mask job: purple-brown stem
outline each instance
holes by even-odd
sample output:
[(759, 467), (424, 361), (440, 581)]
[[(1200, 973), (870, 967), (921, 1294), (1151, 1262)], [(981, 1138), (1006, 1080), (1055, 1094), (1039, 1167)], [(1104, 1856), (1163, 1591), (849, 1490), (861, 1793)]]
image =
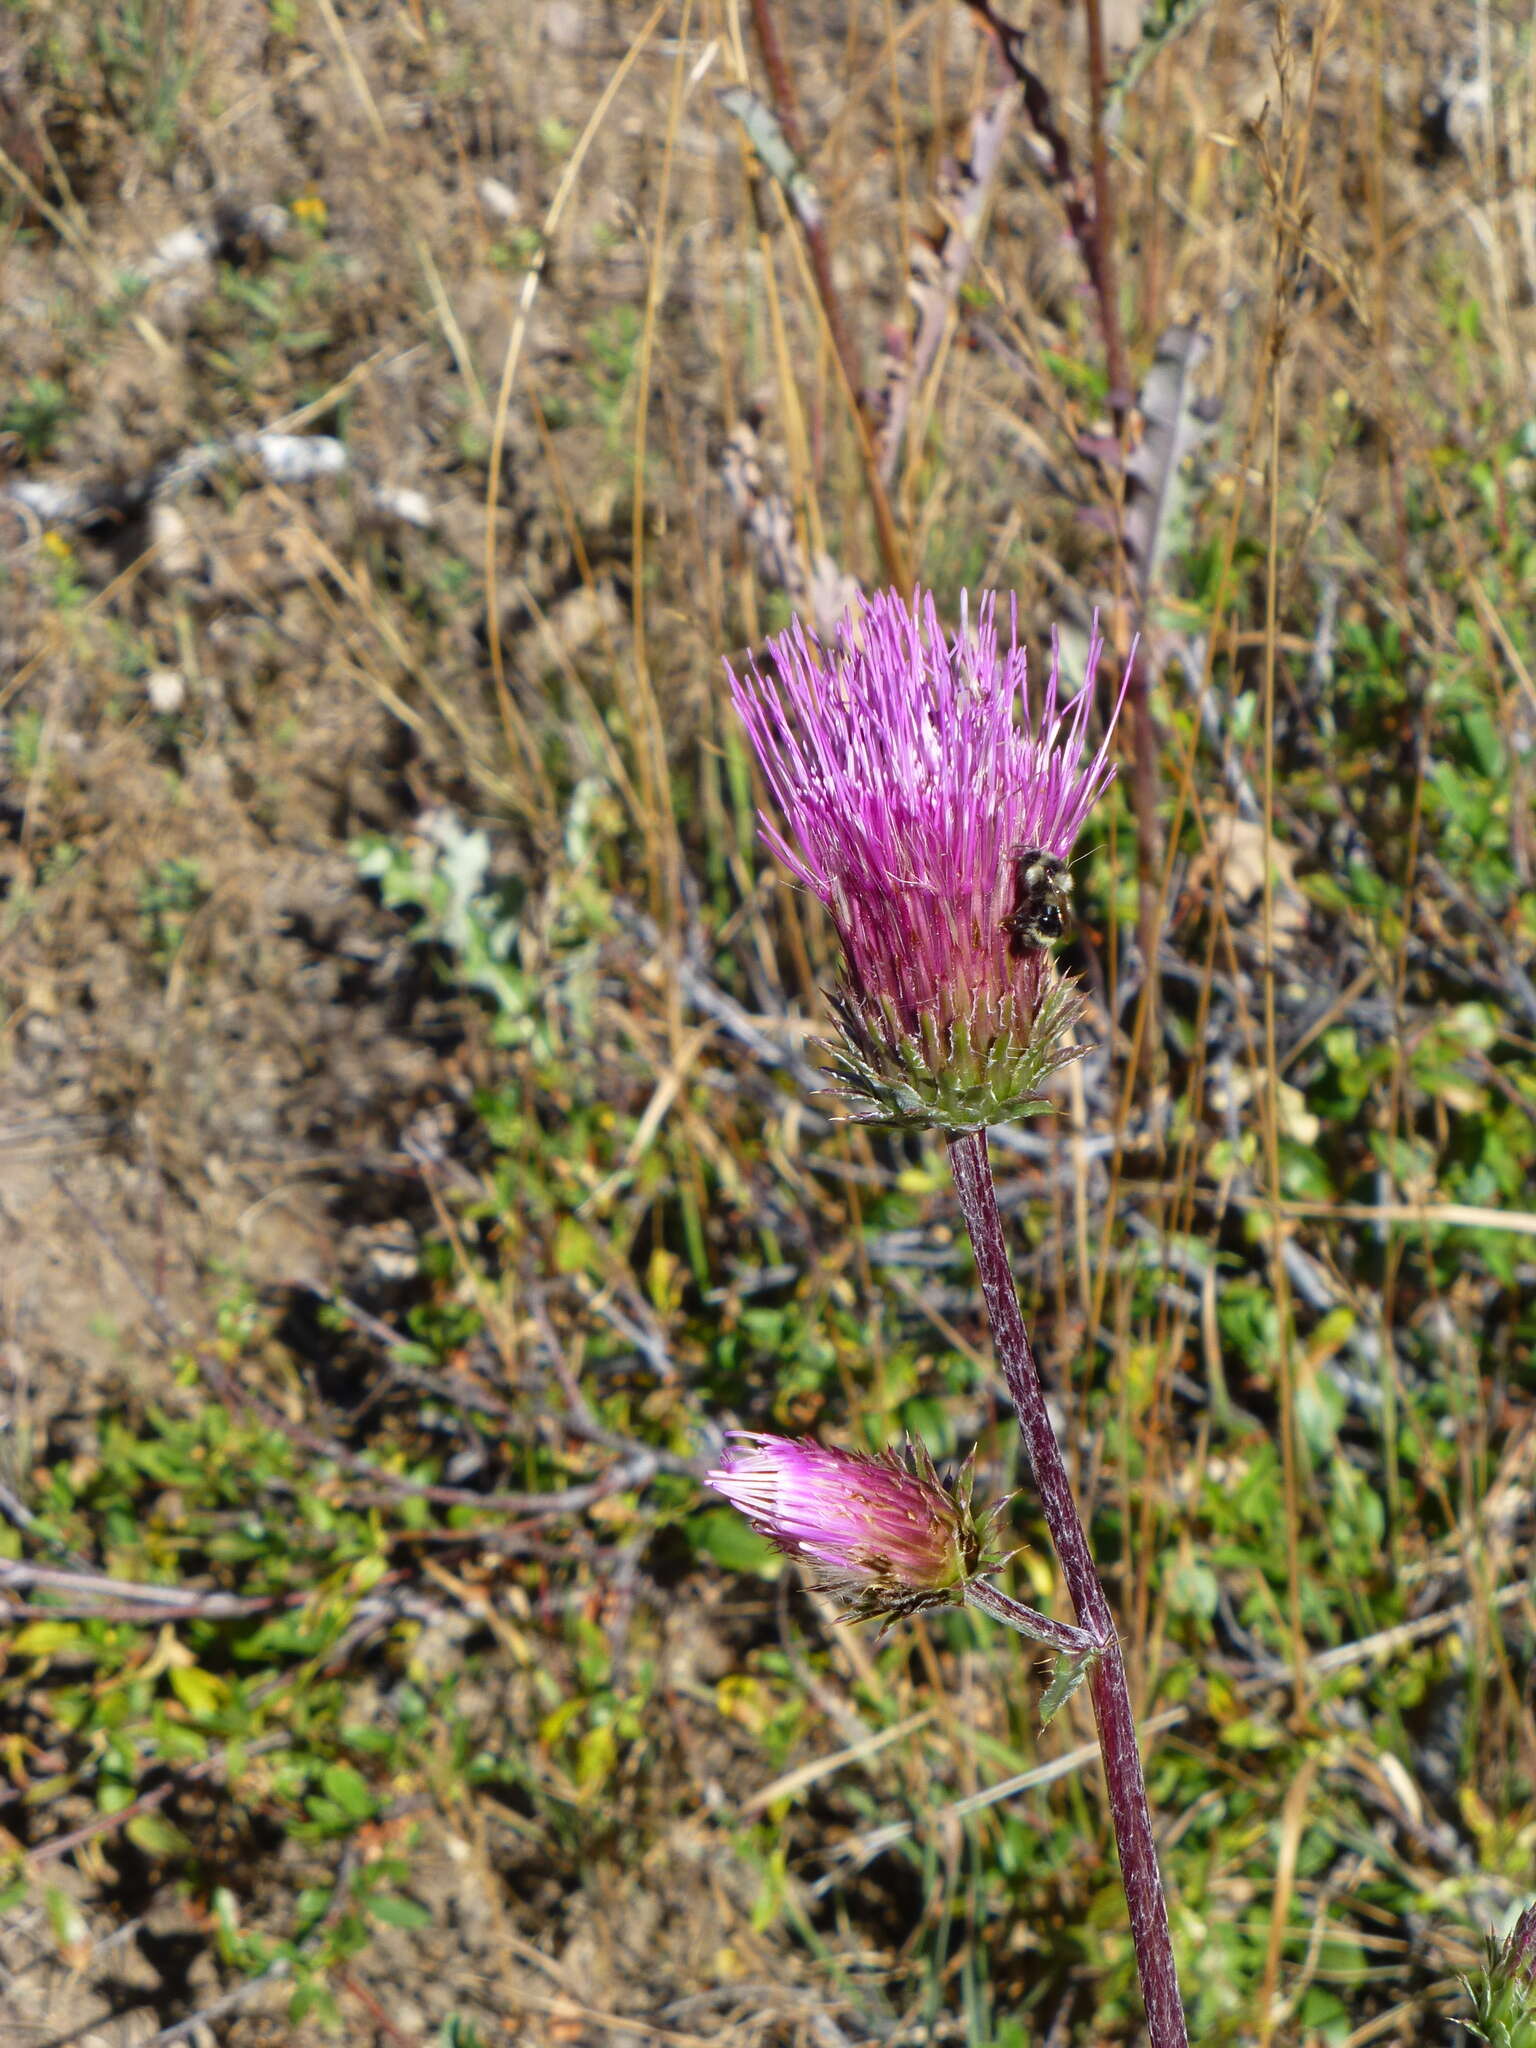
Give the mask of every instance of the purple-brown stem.
[(1123, 1656), (1108, 1602), (1097, 1574), (1050, 1418), (1013, 1278), (993, 1181), (984, 1130), (949, 1137), (950, 1161), (963, 1216), (972, 1241), (998, 1361), (1016, 1411), (1043, 1512), (1080, 1624), (1101, 1650), (1088, 1676), (1152, 2048), (1187, 2048), (1187, 2036)]
[(1114, 195), (1104, 123), (1104, 104), (1106, 80), (1105, 53), (1100, 0), (1084, 0), (1087, 42), (1091, 166), (1094, 194), (1093, 221), (1094, 260), (1092, 266), (1104, 339), (1110, 405), (1117, 433), (1121, 434), (1132, 397), (1128, 379), (1124, 338), (1120, 315), (1115, 238)]
[[(1027, 36), (999, 16), (990, 0), (967, 0), (967, 5), (994, 37), (1005, 61), (1020, 86), (1026, 111), (1048, 154), (1046, 177), (1061, 195), (1067, 220), (1094, 292), (1103, 340), (1108, 394), (1115, 440), (1122, 445), (1132, 397), (1119, 295), (1114, 184), (1104, 117), (1106, 67), (1101, 0), (1083, 0), (1087, 45), (1091, 206), (1049, 91), (1027, 59)], [(1137, 826), (1138, 936), (1144, 962), (1148, 1026), (1142, 1038), (1143, 1058), (1150, 1062), (1156, 1042), (1158, 900), (1161, 857), (1158, 811), (1157, 738), (1150, 711), (1150, 676), (1144, 660), (1134, 673), (1128, 695), (1132, 806)], [(1124, 552), (1117, 511), (1117, 546)]]
[(965, 1583), (964, 1602), (1002, 1622), (1027, 1638), (1064, 1655), (1081, 1658), (1099, 1649), (1098, 1641), (1085, 1630), (1055, 1620), (1012, 1599), (985, 1577), (975, 1577)]
[(1103, 125), (1105, 66), (1098, 0), (1085, 0), (1088, 12), (1091, 173), (1093, 204), (1089, 204), (1049, 90), (1026, 58), (1027, 36), (1001, 18), (989, 0), (966, 0), (966, 4), (993, 36), (1010, 71), (1020, 85), (1026, 111), (1048, 154), (1045, 176), (1061, 195), (1068, 223), (1098, 302), (1111, 407), (1118, 439), (1130, 401), (1113, 240), (1113, 192)]

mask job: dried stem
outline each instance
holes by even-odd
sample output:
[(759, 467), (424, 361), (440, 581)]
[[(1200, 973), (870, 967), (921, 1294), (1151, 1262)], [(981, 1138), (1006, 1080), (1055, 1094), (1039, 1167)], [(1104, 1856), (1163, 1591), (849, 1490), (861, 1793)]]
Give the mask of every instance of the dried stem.
[[(850, 404), (886, 580), (905, 596), (910, 596), (911, 583), (887, 490), (880, 476), (874, 434), (862, 399), (859, 365), (832, 272), (831, 255), (824, 225), (798, 216), (824, 316)], [(775, 21), (775, 0), (752, 0), (752, 18), (780, 128), (797, 157), (804, 157), (804, 147), (794, 92)]]
[[(1106, 72), (1101, 0), (1083, 0), (1087, 39), (1091, 205), (1047, 86), (1026, 59), (1026, 35), (1002, 19), (989, 0), (966, 0), (972, 12), (988, 29), (1021, 89), (1026, 111), (1047, 152), (1046, 177), (1060, 194), (1070, 230), (1091, 283), (1098, 310), (1114, 436), (1123, 451), (1125, 425), (1132, 398), (1120, 306), (1115, 231), (1115, 197), (1105, 124)], [(1149, 1059), (1156, 1044), (1155, 1011), (1161, 850), (1157, 814), (1157, 738), (1149, 707), (1150, 675), (1144, 662), (1133, 676), (1128, 695), (1132, 806), (1137, 825), (1138, 935), (1147, 983), (1148, 1028), (1141, 1039)], [(1116, 505), (1117, 545), (1125, 560)]]
[(1011, 85), (972, 118), (968, 159), (956, 191), (953, 213), (939, 249), (939, 276), (935, 279), (913, 266), (908, 283), (919, 309), (910, 354), (887, 393), (885, 421), (877, 438), (880, 477), (887, 488), (893, 483), (914, 401), (931, 373), (950, 326), (962, 284), (969, 269), (1012, 118), (1016, 96)]
[(1046, 179), (1059, 192), (1069, 226), (1098, 302), (1112, 408), (1118, 436), (1129, 401), (1123, 334), (1120, 322), (1113, 245), (1113, 198), (1103, 126), (1104, 66), (1101, 29), (1097, 0), (1085, 0), (1089, 10), (1091, 140), (1093, 204), (1089, 204), (1050, 91), (1026, 58), (1026, 35), (999, 16), (989, 0), (967, 0), (967, 5), (993, 37), (1008, 68), (1020, 86), (1026, 112), (1045, 149), (1048, 161), (1041, 166)]
[(1100, 1650), (1087, 1681), (1095, 1715), (1152, 2048), (1187, 2048), (1187, 2036), (1122, 1650), (1072, 1495), (1065, 1464), (1047, 1411), (1040, 1379), (1014, 1284), (983, 1130), (950, 1137), (950, 1159), (962, 1213), (972, 1240), (998, 1361), (1014, 1404), (1042, 1508), (1080, 1624)]

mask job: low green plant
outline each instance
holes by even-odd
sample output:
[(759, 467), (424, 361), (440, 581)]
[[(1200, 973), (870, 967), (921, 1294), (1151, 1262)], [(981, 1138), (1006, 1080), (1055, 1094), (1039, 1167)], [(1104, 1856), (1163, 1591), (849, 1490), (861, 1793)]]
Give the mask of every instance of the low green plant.
[(52, 377), (33, 375), (0, 412), (0, 431), (16, 435), (28, 460), (41, 461), (52, 454), (60, 431), (72, 409), (69, 393), (62, 383)]
[(186, 856), (171, 856), (158, 863), (140, 882), (138, 896), (141, 925), (145, 941), (162, 966), (169, 966), (180, 946), (190, 920), (206, 900), (208, 893), (200, 862)]

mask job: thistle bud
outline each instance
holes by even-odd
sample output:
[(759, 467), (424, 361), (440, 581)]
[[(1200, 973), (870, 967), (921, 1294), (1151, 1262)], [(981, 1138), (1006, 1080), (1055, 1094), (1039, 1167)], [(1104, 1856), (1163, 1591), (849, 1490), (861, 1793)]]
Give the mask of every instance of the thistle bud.
[(971, 1513), (969, 1468), (953, 1491), (942, 1484), (924, 1447), (909, 1441), (905, 1459), (895, 1451), (869, 1456), (763, 1433), (735, 1432), (721, 1467), (707, 1475), (707, 1481), (785, 1553), (809, 1565), (819, 1584), (849, 1604), (853, 1618), (892, 1617), (962, 1600), (966, 1581), (994, 1568)]

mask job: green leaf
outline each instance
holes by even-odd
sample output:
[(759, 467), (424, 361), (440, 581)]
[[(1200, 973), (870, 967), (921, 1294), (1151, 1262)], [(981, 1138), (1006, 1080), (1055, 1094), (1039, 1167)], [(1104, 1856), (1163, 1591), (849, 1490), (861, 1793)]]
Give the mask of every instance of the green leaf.
[(128, 1839), (147, 1854), (168, 1857), (186, 1856), (192, 1846), (187, 1836), (161, 1813), (151, 1812), (139, 1815), (127, 1823), (124, 1831)]
[(70, 1896), (59, 1887), (51, 1885), (45, 1889), (44, 1899), (45, 1912), (56, 1944), (62, 1951), (81, 1947), (89, 1942), (89, 1930), (79, 1906)]
[(1168, 1596), (1170, 1607), (1176, 1612), (1194, 1615), (1208, 1622), (1215, 1614), (1219, 1599), (1219, 1585), (1215, 1574), (1208, 1565), (1192, 1559), (1179, 1565), (1168, 1581)]
[(395, 1893), (370, 1895), (364, 1902), (365, 1909), (371, 1917), (388, 1925), (403, 1929), (419, 1929), (432, 1924), (433, 1916), (429, 1908), (414, 1899)]
[(696, 1554), (711, 1559), (725, 1570), (768, 1578), (777, 1577), (783, 1566), (782, 1555), (737, 1512), (728, 1508), (704, 1510), (688, 1521), (687, 1532)]
[(327, 1766), (322, 1773), (321, 1782), (325, 1793), (348, 1818), (359, 1823), (371, 1818), (376, 1810), (376, 1801), (368, 1783), (356, 1769), (349, 1765), (334, 1763)]
[(328, 2028), (338, 2028), (340, 2024), (340, 2009), (333, 1995), (323, 1984), (312, 1981), (296, 1990), (288, 2005), (288, 2017), (294, 2025), (311, 2014)]
[(64, 1651), (84, 1649), (84, 1636), (82, 1628), (77, 1623), (60, 1621), (36, 1621), (24, 1626), (12, 1640), (11, 1649), (19, 1655), (50, 1657)]
[(358, 1560), (350, 1575), (350, 1591), (354, 1596), (359, 1597), (372, 1589), (385, 1575), (389, 1567), (387, 1558), (381, 1554), (375, 1553)]
[(208, 1718), (216, 1714), (229, 1698), (229, 1687), (226, 1681), (196, 1666), (186, 1667), (171, 1666), (169, 1677), (172, 1690), (190, 1713), (199, 1718)]
[(569, 1215), (561, 1218), (555, 1232), (554, 1263), (557, 1272), (566, 1275), (600, 1270), (601, 1260), (595, 1240), (586, 1228)]
[(1315, 1457), (1322, 1457), (1332, 1448), (1344, 1419), (1347, 1406), (1345, 1396), (1333, 1380), (1319, 1373), (1314, 1373), (1297, 1384), (1294, 1402), (1295, 1418), (1309, 1449)]
[(1079, 1656), (1072, 1656), (1064, 1653), (1058, 1657), (1054, 1676), (1040, 1702), (1040, 1725), (1042, 1729), (1048, 1726), (1056, 1714), (1081, 1686), (1097, 1659), (1098, 1651)]
[(584, 1793), (600, 1789), (612, 1773), (617, 1758), (617, 1732), (612, 1723), (605, 1722), (586, 1731), (578, 1741), (574, 1772), (575, 1783)]

